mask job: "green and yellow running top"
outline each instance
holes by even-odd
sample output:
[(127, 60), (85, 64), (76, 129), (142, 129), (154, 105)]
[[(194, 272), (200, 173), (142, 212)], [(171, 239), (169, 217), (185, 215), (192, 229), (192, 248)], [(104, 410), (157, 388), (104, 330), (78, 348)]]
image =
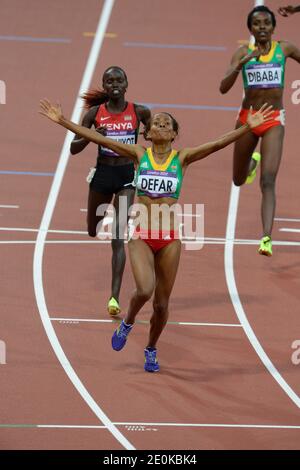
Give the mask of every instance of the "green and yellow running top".
[(151, 148), (147, 148), (140, 161), (140, 163), (136, 173), (135, 184), (137, 188), (137, 196), (147, 196), (153, 198), (171, 197), (177, 199), (178, 199), (181, 190), (183, 177), (181, 164), (177, 150), (172, 150), (168, 158), (165, 163), (161, 164), (155, 162)]
[[(272, 41), (271, 49), (267, 55), (260, 56), (252, 59), (242, 67), (242, 71), (244, 86), (245, 89), (250, 88), (284, 88), (285, 62), (285, 56), (280, 43), (276, 41)], [(248, 53), (249, 54), (255, 49), (255, 45), (249, 44)]]

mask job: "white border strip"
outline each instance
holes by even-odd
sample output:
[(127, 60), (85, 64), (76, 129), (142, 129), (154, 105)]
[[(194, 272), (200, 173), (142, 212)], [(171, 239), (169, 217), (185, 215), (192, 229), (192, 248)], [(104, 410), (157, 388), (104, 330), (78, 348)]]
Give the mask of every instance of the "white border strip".
[(234, 308), (240, 322), (250, 342), (253, 347), (268, 371), (298, 408), (300, 408), (300, 398), (282, 377), (265, 352), (258, 340), (252, 328), (249, 323), (241, 302), (235, 280), (233, 261), (234, 240), (239, 198), (239, 188), (232, 184), (231, 189), (228, 216), (227, 221), (225, 250), (224, 255), (225, 273), (229, 294)]
[[(116, 427), (98, 405), (86, 389), (69, 362), (61, 346), (49, 317), (44, 293), (42, 271), (43, 256), (45, 241), (63, 179), (69, 156), (69, 150), (73, 135), (69, 130), (66, 135), (53, 181), (48, 198), (38, 233), (35, 247), (33, 265), (33, 273), (34, 287), (37, 305), (46, 334), (59, 361), (72, 383), (84, 400), (95, 414), (125, 449), (135, 449), (131, 444)], [(78, 95), (79, 96), (89, 87), (99, 55), (105, 33), (114, 3), (114, 0), (105, 0), (95, 36), (87, 63), (79, 90)], [(78, 97), (75, 104), (72, 115), (71, 120), (77, 122), (79, 121), (81, 113), (81, 99)]]

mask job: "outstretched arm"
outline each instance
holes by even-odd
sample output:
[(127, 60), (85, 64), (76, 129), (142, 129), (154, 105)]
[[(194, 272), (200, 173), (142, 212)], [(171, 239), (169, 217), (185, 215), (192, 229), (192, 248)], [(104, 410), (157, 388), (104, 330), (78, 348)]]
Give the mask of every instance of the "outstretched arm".
[(269, 105), (265, 104), (256, 113), (252, 114), (252, 109), (250, 109), (247, 119), (247, 123), (239, 128), (229, 132), (214, 141), (204, 144), (198, 147), (192, 148), (188, 148), (184, 149), (180, 152), (180, 156), (183, 167), (202, 159), (215, 152), (227, 146), (237, 140), (242, 136), (252, 129), (260, 125), (269, 120), (272, 113), (272, 106), (267, 106)]
[(74, 122), (70, 121), (63, 116), (62, 110), (60, 104), (52, 105), (48, 99), (44, 99), (40, 101), (40, 113), (54, 122), (62, 126), (87, 140), (106, 147), (123, 156), (126, 156), (136, 162), (144, 154), (144, 148), (139, 145), (124, 144), (105, 137), (98, 132), (76, 124)]
[(300, 12), (300, 5), (296, 6), (292, 6), (291, 5), (284, 7), (280, 7), (278, 10), (278, 11), (282, 16), (287, 17), (297, 12)]

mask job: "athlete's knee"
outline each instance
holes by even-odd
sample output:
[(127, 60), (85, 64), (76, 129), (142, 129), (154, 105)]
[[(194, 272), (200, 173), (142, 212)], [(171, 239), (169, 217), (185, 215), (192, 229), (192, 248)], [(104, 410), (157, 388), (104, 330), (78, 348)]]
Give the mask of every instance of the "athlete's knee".
[(262, 192), (266, 191), (267, 190), (274, 190), (275, 185), (276, 175), (273, 173), (266, 173), (262, 175), (261, 174), (260, 185)]
[(96, 228), (93, 224), (93, 226), (88, 225), (88, 235), (93, 238), (95, 238), (97, 233), (96, 230)]
[(235, 186), (239, 186), (238, 187), (243, 185), (245, 182), (245, 178), (246, 180), (245, 176), (244, 178), (234, 176), (233, 178), (233, 182)]
[(144, 301), (144, 302), (148, 301), (151, 297), (153, 293), (154, 289), (154, 286), (150, 284), (148, 285), (147, 285), (137, 288), (136, 292), (136, 296), (138, 297), (140, 301)]
[(168, 303), (169, 303), (167, 299), (163, 299), (157, 300), (156, 298), (153, 302), (153, 310), (157, 315), (161, 316), (165, 315), (168, 311)]
[(98, 218), (90, 217), (92, 218), (87, 217), (87, 228), (89, 236), (94, 238), (101, 229), (101, 228), (103, 217), (96, 217)]
[(113, 252), (123, 251), (124, 249), (124, 240), (122, 239), (115, 239), (117, 238), (113, 239), (112, 238), (111, 245)]

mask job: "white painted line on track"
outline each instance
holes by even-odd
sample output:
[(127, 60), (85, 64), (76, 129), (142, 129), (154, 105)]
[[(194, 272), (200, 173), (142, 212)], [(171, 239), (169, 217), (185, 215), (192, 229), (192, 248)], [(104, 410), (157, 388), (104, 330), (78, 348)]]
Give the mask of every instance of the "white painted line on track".
[[(298, 430), (300, 429), (300, 425), (276, 424), (240, 424), (218, 423), (148, 423), (132, 422), (134, 423), (126, 422), (114, 422), (114, 426), (135, 426), (146, 427), (150, 426), (163, 427), (190, 428), (221, 428), (252, 429), (293, 429)], [(1, 424), (0, 428), (42, 428), (49, 429), (47, 428), (70, 429), (108, 429), (104, 426), (77, 424), (33, 424), (29, 425), (19, 424)]]
[[(228, 242), (231, 242), (235, 245), (243, 245), (247, 246), (252, 245), (258, 245), (259, 240), (226, 239), (221, 240), (219, 239), (207, 238), (209, 239), (198, 239), (193, 241), (197, 242), (201, 242), (205, 245), (224, 245)], [(96, 239), (90, 240), (85, 240), (82, 239), (78, 240), (45, 240), (44, 244), (100, 244), (98, 243), (106, 244), (110, 244), (112, 240), (100, 240)], [(37, 240), (1, 240), (0, 244), (35, 244)], [(273, 241), (272, 244), (278, 246), (294, 246), (296, 247), (300, 246), (300, 242), (284, 241)], [(187, 240), (186, 238), (181, 240), (183, 244), (190, 244), (192, 240)], [(127, 240), (123, 241), (126, 245)], [(38, 230), (35, 231), (38, 232)]]
[(300, 233), (300, 229), (286, 228), (280, 228), (279, 231), (285, 232)]
[[(181, 239), (183, 243), (199, 242), (205, 244), (224, 244), (228, 241), (241, 245), (256, 245), (260, 243), (260, 240), (256, 239), (238, 239), (227, 237), (228, 238), (212, 237), (200, 237), (196, 238), (190, 237), (184, 237)], [(45, 240), (45, 243), (110, 243), (111, 239), (105, 240), (96, 238), (92, 240)], [(9, 227), (0, 227), (0, 231), (17, 232), (31, 232), (35, 233), (43, 231), (35, 228)], [(54, 230), (48, 229), (46, 233), (60, 234), (81, 235), (88, 236), (88, 232), (84, 231), (66, 230)], [(273, 240), (271, 244), (279, 246), (300, 246), (300, 241), (280, 241)], [(104, 231), (106, 232), (98, 232), (99, 237), (112, 237), (112, 232)], [(7, 240), (0, 243), (24, 243), (21, 241), (13, 241)], [(294, 229), (287, 229), (290, 231), (300, 232), (300, 230)], [(30, 241), (25, 241), (26, 243), (30, 243)], [(124, 243), (128, 243), (126, 239)]]
[(16, 209), (17, 209), (21, 206), (17, 205), (0, 205), (0, 208)]
[(276, 425), (254, 424), (242, 424), (210, 423), (154, 423), (142, 423), (134, 422), (132, 423), (118, 422), (113, 423), (118, 426), (149, 426), (180, 427), (197, 427), (220, 428), (252, 428), (275, 429), (300, 429), (300, 425)]
[[(49, 317), (44, 291), (43, 282), (43, 257), (45, 242), (58, 196), (62, 183), (69, 156), (69, 150), (71, 142), (73, 138), (73, 134), (68, 131), (66, 135), (56, 170), (38, 233), (35, 247), (33, 265), (33, 273), (34, 287), (37, 305), (46, 334), (59, 361), (69, 378), (86, 403), (112, 434), (126, 449), (135, 449), (132, 445), (116, 427), (95, 401), (83, 384), (68, 360), (61, 346)], [(105, 0), (98, 24), (96, 33), (78, 93), (71, 119), (72, 121), (79, 122), (82, 109), (82, 103), (80, 97), (89, 87), (96, 65), (106, 30), (114, 3), (114, 0)]]
[(300, 219), (290, 218), (274, 218), (275, 221), (293, 222), (300, 222)]
[(233, 257), (234, 243), (234, 239), (237, 215), (240, 189), (233, 184), (232, 183), (231, 190), (227, 222), (226, 233), (226, 239), (224, 255), (225, 273), (226, 280), (229, 293), (233, 306), (240, 322), (251, 344), (268, 371), (293, 402), (295, 403), (297, 407), (300, 407), (300, 398), (288, 384), (273, 364), (265, 352), (257, 338), (248, 320), (240, 299), (235, 280)]
[[(283, 430), (287, 429), (296, 430), (300, 430), (300, 425), (286, 425), (254, 424), (240, 424), (218, 423), (176, 423), (168, 422), (170, 423), (156, 422), (113, 422), (115, 426), (123, 426), (127, 427), (132, 426), (146, 427), (150, 426), (161, 427), (172, 427), (210, 428), (234, 428), (241, 429), (246, 428)], [(98, 425), (73, 425), (51, 424), (33, 424), (29, 425), (23, 424), (0, 424), (0, 429), (5, 428), (55, 428), (78, 429), (108, 429), (104, 426)]]
[[(117, 323), (116, 319), (93, 319), (71, 318), (67, 318), (53, 317), (49, 319), (52, 321), (64, 322), (69, 323), (69, 322), (76, 323), (86, 322), (93, 323)], [(171, 321), (166, 324), (171, 325), (194, 326), (202, 326), (223, 327), (242, 327), (242, 325), (238, 324), (221, 323), (187, 322), (179, 322)], [(149, 324), (149, 321), (138, 320), (134, 323), (141, 324)]]

